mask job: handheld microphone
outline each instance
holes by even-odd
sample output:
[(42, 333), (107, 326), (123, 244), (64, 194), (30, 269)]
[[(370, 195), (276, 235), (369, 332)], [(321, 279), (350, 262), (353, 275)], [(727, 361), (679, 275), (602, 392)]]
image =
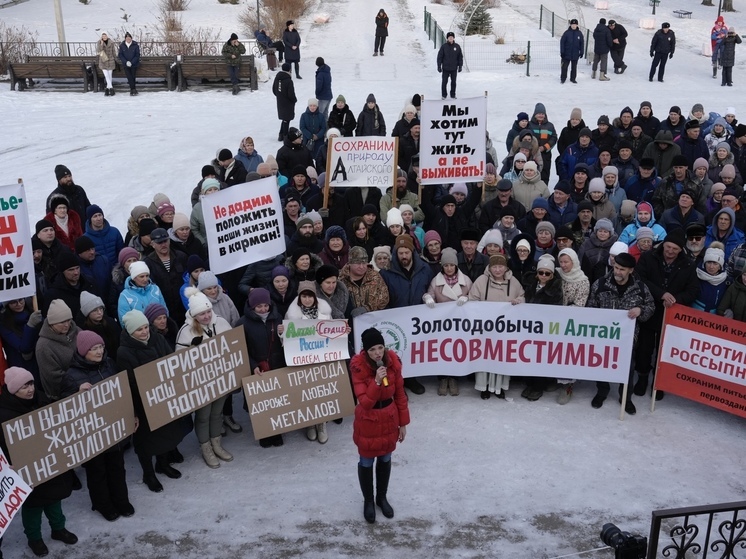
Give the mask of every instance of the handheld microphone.
[[(377, 360), (376, 363), (377, 368), (383, 367), (385, 365), (384, 364), (381, 360)], [(388, 387), (389, 383), (388, 382), (387, 377), (383, 377), (382, 382), (385, 387)]]

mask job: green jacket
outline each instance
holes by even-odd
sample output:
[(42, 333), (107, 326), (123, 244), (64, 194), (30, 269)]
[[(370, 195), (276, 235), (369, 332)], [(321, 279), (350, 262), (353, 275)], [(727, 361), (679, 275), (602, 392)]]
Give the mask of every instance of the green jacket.
[[(232, 45), (230, 41), (225, 43), (222, 49), (222, 55), (226, 61), (227, 64), (234, 66), (239, 66), (241, 63), (241, 55), (245, 54), (246, 49), (244, 44), (240, 43), (236, 46)], [(235, 58), (231, 57), (235, 54)]]

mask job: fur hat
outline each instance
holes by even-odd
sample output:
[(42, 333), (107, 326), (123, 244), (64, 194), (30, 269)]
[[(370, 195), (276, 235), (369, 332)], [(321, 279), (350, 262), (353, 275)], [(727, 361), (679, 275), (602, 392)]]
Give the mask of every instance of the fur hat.
[(482, 238), (482, 242), (485, 246), (489, 244), (495, 244), (502, 248), (504, 244), (502, 234), (499, 229), (489, 229)]
[(507, 266), (507, 257), (503, 254), (497, 254), (489, 257), (489, 267), (497, 265), (502, 265)]
[(160, 316), (164, 315), (168, 316), (168, 312), (167, 308), (159, 303), (150, 303), (145, 309), (144, 314), (147, 319), (149, 323), (151, 323)]
[(447, 264), (451, 264), (457, 266), (458, 264), (457, 255), (456, 250), (450, 247), (447, 247), (442, 250), (440, 262), (441, 266), (443, 266)]
[(100, 335), (95, 332), (88, 330), (82, 330), (77, 334), (76, 343), (76, 348), (79, 355), (84, 357), (91, 349), (91, 348), (97, 345), (104, 345), (104, 342)]
[(102, 299), (98, 296), (90, 293), (84, 290), (80, 295), (80, 300), (81, 314), (86, 317), (93, 311), (104, 306)]
[(562, 238), (567, 239), (574, 240), (574, 235), (572, 229), (567, 225), (563, 225), (556, 230), (555, 239), (560, 239)]
[(480, 242), (481, 238), (480, 232), (476, 229), (468, 227), (461, 230), (460, 237), (460, 241), (473, 241)]
[(315, 277), (316, 283), (321, 284), (327, 279), (331, 277), (339, 277), (339, 269), (335, 266), (327, 264), (323, 264), (315, 273)]
[(35, 380), (32, 373), (25, 369), (20, 367), (10, 367), (4, 372), (5, 383), (9, 393), (11, 394), (15, 394), (26, 384)]
[(255, 288), (249, 293), (248, 302), (249, 307), (253, 309), (259, 305), (264, 304), (271, 305), (271, 301), (270, 294), (268, 290), (264, 288)]
[(347, 236), (343, 227), (334, 225), (329, 227), (329, 228), (326, 232), (325, 239), (325, 243), (328, 244), (330, 240), (334, 238), (340, 238), (343, 242), (347, 243)]
[(138, 276), (142, 274), (146, 274), (150, 275), (150, 271), (148, 265), (143, 261), (138, 261), (130, 264), (130, 278), (134, 279)]
[(699, 121), (695, 118), (693, 118), (686, 122), (685, 126), (685, 130), (697, 129), (701, 129), (701, 125)]
[(385, 348), (385, 341), (380, 331), (375, 328), (371, 327), (366, 330), (362, 333), (361, 338), (362, 345), (364, 350), (367, 351), (373, 347), (379, 345), (383, 345)]
[[(141, 327), (149, 325), (150, 321), (151, 321), (146, 314), (139, 310), (133, 309), (124, 314), (122, 318), (122, 324), (127, 332), (131, 335)], [(151, 304), (146, 308), (146, 312), (153, 307), (159, 307), (165, 311), (165, 309), (162, 305), (156, 304)], [(151, 319), (154, 319), (165, 313), (159, 312)]]
[(71, 310), (65, 302), (61, 299), (56, 299), (51, 302), (47, 312), (47, 321), (49, 325), (52, 325), (67, 321), (73, 318)]

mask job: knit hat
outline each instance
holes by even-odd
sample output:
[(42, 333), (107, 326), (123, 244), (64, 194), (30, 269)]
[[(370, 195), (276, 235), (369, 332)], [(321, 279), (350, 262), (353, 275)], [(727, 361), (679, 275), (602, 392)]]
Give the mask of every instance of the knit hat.
[(262, 304), (271, 305), (271, 301), (270, 294), (268, 290), (264, 288), (255, 288), (249, 293), (248, 302), (249, 307), (253, 309)]
[(481, 238), (480, 232), (476, 229), (468, 227), (461, 230), (460, 237), (460, 241), (473, 241), (480, 242)]
[(661, 26), (662, 29), (665, 29), (670, 28), (670, 23), (666, 22), (663, 22)]
[(620, 215), (624, 218), (630, 219), (634, 217), (636, 213), (636, 205), (634, 200), (627, 199), (622, 202), (620, 210)]
[(495, 165), (491, 163), (487, 163), (485, 167), (485, 174), (488, 175), (497, 175), (497, 171)]
[(142, 274), (150, 275), (150, 271), (148, 265), (143, 261), (138, 261), (130, 264), (130, 278), (134, 280), (138, 276)]
[(150, 303), (145, 309), (144, 314), (150, 324), (151, 323), (160, 316), (164, 315), (168, 316), (168, 312), (167, 308), (159, 303)]
[(374, 95), (375, 94), (370, 93), (367, 97), (366, 99), (366, 103), (371, 103), (369, 102), (376, 103), (376, 99)]
[(536, 231), (537, 237), (540, 232), (545, 231), (549, 232), (554, 238), (556, 231), (554, 226), (551, 222), (547, 221), (542, 221), (537, 224)]
[(34, 381), (33, 375), (26, 369), (19, 367), (10, 367), (4, 372), (5, 383), (9, 393), (11, 394), (15, 394), (26, 384)]
[(154, 219), (148, 218), (143, 218), (139, 223), (139, 235), (142, 237), (146, 236), (150, 236), (153, 231), (157, 228), (157, 224)]
[(582, 201), (578, 203), (578, 207), (577, 209), (578, 213), (585, 210), (592, 211), (593, 211), (593, 203), (587, 200), (582, 200)]
[(712, 196), (713, 195), (717, 192), (721, 192), (726, 190), (726, 186), (724, 184), (720, 182), (716, 182), (711, 186), (710, 191), (710, 195)]
[(315, 282), (308, 280), (299, 282), (298, 288), (298, 296), (304, 292), (312, 292), (315, 297), (316, 291), (316, 286)]
[(464, 183), (456, 183), (454, 184), (453, 184), (449, 191), (450, 194), (455, 194), (459, 193), (464, 195), (468, 195), (468, 189), (466, 184)]
[(99, 308), (105, 307), (101, 298), (84, 290), (80, 295), (80, 301), (81, 313), (85, 318), (93, 311)]
[(539, 196), (532, 201), (531, 209), (543, 209), (548, 211), (549, 208), (547, 200)]
[(426, 247), (430, 242), (435, 241), (442, 243), (442, 240), (438, 232), (434, 230), (430, 230), (425, 232), (424, 241)]
[(489, 257), (489, 267), (497, 265), (507, 265), (507, 260), (504, 254), (497, 254)]
[(324, 136), (328, 139), (333, 135), (340, 137), (342, 136), (341, 132), (338, 128), (334, 127), (327, 129), (326, 136)]
[(589, 176), (590, 174), (589, 168), (587, 164), (580, 162), (575, 165), (575, 166), (572, 173), (576, 173), (581, 172)]
[(281, 66), (282, 71), (289, 72), (290, 72), (292, 67), (291, 63), (287, 62), (284, 62)]
[(735, 107), (731, 106), (728, 106), (724, 112), (724, 116), (726, 116), (731, 115), (735, 117), (736, 115), (736, 111)]
[(455, 38), (455, 34), (454, 33), (449, 31), (448, 33), (447, 31), (446, 38), (453, 37)]
[(537, 270), (546, 270), (550, 271), (554, 274), (555, 268), (555, 260), (553, 256), (549, 254), (543, 254), (537, 262)]
[(625, 106), (621, 111), (620, 113), (620, 117), (627, 113), (634, 117), (634, 113), (630, 107), (629, 106)]
[(524, 170), (529, 170), (538, 171), (538, 167), (535, 161), (531, 160), (533, 161), (527, 161), (525, 165), (524, 166)]
[(526, 155), (520, 152), (518, 152), (514, 155), (513, 160), (514, 164), (517, 161), (522, 161), (526, 162), (527, 160)]
[(679, 198), (683, 195), (684, 195), (688, 196), (693, 202), (696, 198), (696, 193), (693, 189), (689, 188), (684, 188), (680, 193), (679, 191), (678, 198)]
[(346, 103), (346, 100), (344, 96), (340, 94), (336, 99), (336, 102), (341, 102)]
[(77, 334), (76, 343), (76, 348), (79, 355), (84, 357), (91, 349), (93, 347), (97, 345), (104, 345), (104, 342), (100, 335), (90, 330), (82, 330)]
[(238, 40), (238, 37), (236, 33), (232, 33), (230, 36), (230, 37), (229, 41)]
[(85, 235), (77, 238), (74, 243), (75, 249), (75, 254), (82, 254), (82, 253), (95, 248), (95, 244), (91, 238)]
[(397, 236), (394, 247), (394, 250), (398, 250), (400, 248), (406, 248), (414, 253), (414, 244), (411, 236), (407, 234), (403, 234), (398, 236)]
[(169, 201), (158, 206), (157, 211), (157, 215), (162, 218), (164, 214), (168, 212), (175, 212), (175, 207)]
[(360, 215), (363, 216), (370, 214), (372, 214), (378, 216), (379, 214), (379, 209), (376, 205), (368, 203), (364, 205), (363, 206), (361, 210)]
[(294, 267), (300, 258), (307, 255), (310, 259), (311, 253), (307, 248), (299, 247), (294, 250), (291, 256), (291, 262)]
[(622, 252), (614, 256), (614, 262), (618, 265), (627, 268), (634, 268), (636, 265), (636, 261), (634, 257), (627, 252)]
[(727, 142), (719, 142), (716, 146), (716, 150), (721, 148), (726, 150), (729, 153), (731, 153), (731, 147), (729, 143)]
[(618, 168), (612, 165), (608, 165), (603, 168), (602, 172), (602, 176), (604, 176), (604, 177), (608, 174), (613, 174), (613, 175), (618, 177)]
[(708, 161), (704, 158), (701, 157), (696, 159), (693, 165), (692, 169), (695, 170), (699, 168), (703, 167), (708, 170), (709, 166)]
[(368, 263), (368, 258), (366, 250), (362, 247), (356, 246), (350, 249), (348, 257), (348, 264)]
[(704, 113), (704, 108), (702, 104), (700, 103), (695, 103), (692, 107), (691, 113), (700, 112)]
[(441, 266), (448, 264), (457, 266), (458, 262), (456, 250), (450, 247), (442, 249), (440, 262)]
[(454, 196), (450, 194), (448, 194), (441, 197), (440, 204), (441, 208), (443, 208), (447, 205), (449, 204), (458, 205)]
[(530, 252), (531, 250), (531, 243), (526, 239), (521, 239), (521, 240), (517, 242), (515, 249), (517, 250), (520, 248), (524, 248)]
[(482, 242), (485, 246), (491, 244), (495, 244), (502, 248), (504, 243), (503, 239), (502, 234), (499, 229), (489, 229), (482, 238)]
[(318, 211), (313, 210), (306, 212), (305, 217), (311, 220), (314, 224), (319, 222), (323, 222), (323, 219)]
[(198, 255), (190, 255), (187, 260), (187, 272), (191, 274), (193, 272), (198, 269), (203, 269), (203, 270), (207, 269), (207, 266), (203, 259)]
[[(201, 313), (212, 309), (212, 304), (206, 296), (198, 291), (195, 293), (188, 295), (188, 313), (191, 318), (195, 317)], [(189, 287), (185, 292), (189, 291)]]
[(667, 234), (663, 242), (669, 242), (674, 244), (683, 249), (686, 244), (686, 235), (684, 230), (680, 228), (676, 228)]
[(581, 109), (576, 107), (571, 110), (570, 119), (578, 119), (578, 120), (582, 119), (582, 111)]
[(391, 256), (391, 247), (384, 245), (385, 246), (380, 246), (374, 247), (372, 255), (372, 260), (375, 261), (375, 258), (380, 254), (384, 254), (390, 258)]
[(47, 321), (49, 325), (57, 324), (68, 320), (72, 320), (73, 316), (71, 311), (67, 304), (61, 299), (56, 299), (51, 302), (47, 312)]
[(334, 238), (340, 238), (343, 242), (347, 243), (347, 236), (344, 230), (341, 226), (333, 225), (326, 231), (325, 242), (328, 244), (330, 240)]
[(90, 220), (93, 216), (99, 213), (103, 215), (103, 211), (100, 206), (99, 206), (95, 204), (91, 204), (86, 210), (86, 221)]
[(130, 259), (133, 258), (139, 259), (140, 256), (137, 250), (131, 247), (125, 247), (120, 250), (118, 257), (118, 262), (121, 267), (124, 268), (125, 262)]
[(32, 236), (31, 240), (32, 246), (32, 251), (35, 251), (34, 252), (38, 250), (43, 251), (44, 249), (44, 245), (36, 236)]
[(614, 228), (612, 222), (607, 218), (600, 218), (596, 223), (594, 227), (594, 231), (598, 231), (602, 229), (607, 231), (610, 233), (614, 233)]
[(635, 235), (636, 240), (638, 241), (643, 239), (647, 239), (654, 240), (655, 236), (652, 229), (646, 226), (638, 228), (638, 229)]
[(569, 181), (565, 180), (561, 180), (554, 186), (554, 192), (558, 191), (567, 194), (572, 194), (572, 186)]
[(735, 178), (736, 174), (734, 165), (730, 164), (724, 165), (719, 174), (720, 178)]
[(264, 177), (268, 176), (272, 174), (272, 172), (271, 168), (269, 164), (265, 162), (261, 162), (257, 167), (257, 173), (261, 176), (259, 177)]
[(56, 260), (57, 269), (61, 272), (63, 272), (71, 268), (79, 267), (80, 265), (78, 258), (76, 255), (69, 251), (65, 250), (59, 254)]
[(592, 133), (590, 129), (587, 127), (585, 127), (580, 130), (578, 137), (580, 137), (585, 136), (590, 138), (592, 137)]
[(617, 146), (618, 151), (620, 151), (623, 149), (627, 149), (632, 150), (633, 146), (631, 142), (626, 139), (623, 138), (618, 141)]
[(54, 170), (57, 181), (66, 176), (71, 176), (71, 173), (69, 169), (64, 165), (59, 164), (55, 166)]
[(191, 227), (189, 217), (184, 214), (180, 213), (175, 213), (173, 218), (172, 227), (174, 231), (186, 227)]
[(563, 225), (556, 230), (556, 234), (554, 235), (555, 239), (563, 239), (561, 238), (567, 239), (574, 240), (574, 235), (572, 229), (567, 225)]
[(296, 229), (299, 230), (304, 226), (309, 225), (313, 226), (313, 220), (306, 214), (305, 214), (299, 218), (296, 222)]
[(198, 283), (197, 287), (200, 292), (204, 290), (212, 287), (216, 287), (219, 285), (218, 280), (215, 274), (212, 271), (206, 270), (200, 274), (198, 278)]
[(132, 219), (136, 221), (141, 215), (145, 214), (149, 214), (149, 211), (147, 207), (143, 205), (138, 205), (133, 208), (130, 213)]
[(370, 350), (373, 346), (382, 345), (385, 347), (385, 341), (380, 331), (375, 328), (371, 327), (364, 331), (361, 336), (361, 340), (363, 348), (366, 351)]
[(149, 305), (146, 309), (146, 313), (150, 310), (153, 314), (155, 310), (154, 307), (160, 307), (164, 312), (158, 312), (150, 319), (142, 311), (135, 309), (129, 311), (124, 314), (122, 318), (122, 324), (125, 330), (131, 335), (140, 328), (147, 325), (160, 315), (165, 314), (165, 308), (161, 305), (155, 303)]
[(387, 212), (386, 221), (386, 226), (390, 227), (394, 225), (398, 225), (403, 226), (404, 222), (401, 214), (401, 210), (397, 208), (392, 208)]
[(408, 211), (414, 214), (414, 209), (411, 205), (407, 204), (402, 204), (398, 207), (403, 216), (403, 214)]
[(647, 107), (652, 109), (652, 105), (650, 101), (642, 101), (640, 104), (640, 109), (644, 107)]
[[(285, 265), (279, 265), (272, 268), (271, 277), (273, 281), (277, 277), (282, 276), (289, 279), (290, 277), (290, 271)], [(360, 246), (355, 248), (361, 248)]]
[(517, 115), (516, 120), (519, 122), (523, 120), (529, 120), (529, 115), (525, 112), (519, 112)]
[(309, 98), (308, 101), (308, 105), (309, 107), (313, 105), (318, 107), (319, 103), (318, 99), (314, 97), (315, 98)]
[(42, 219), (37, 222), (35, 226), (37, 236), (42, 230), (43, 230), (47, 228), (54, 228), (54, 225), (49, 221), (45, 219)]
[[(511, 190), (513, 187), (513, 182), (508, 179), (502, 179), (498, 182), (496, 187), (498, 191), (502, 191), (505, 192)], [(524, 159), (525, 161), (525, 156)]]
[(216, 174), (215, 168), (211, 165), (204, 165), (201, 170), (201, 175), (203, 179), (209, 176), (215, 176)]
[(207, 178), (202, 181), (201, 189), (201, 193), (204, 194), (210, 189), (213, 188), (220, 190), (221, 186), (219, 181), (215, 178)]
[(734, 131), (734, 136), (737, 138), (741, 137), (746, 136), (746, 124), (741, 124), (737, 125)]
[[(722, 268), (724, 264), (725, 258), (724, 250), (721, 247), (724, 246), (720, 243), (713, 243), (705, 250), (704, 261), (705, 263), (710, 262), (716, 262)], [(719, 245), (721, 246), (714, 246)]]
[(499, 217), (502, 218), (508, 216), (510, 216), (514, 218), (517, 217), (516, 214), (515, 210), (509, 205), (502, 208), (499, 213)]
[(233, 158), (233, 154), (232, 154), (231, 150), (230, 150), (226, 148), (222, 148), (218, 153), (217, 159), (220, 163), (221, 162), (227, 161)]
[(589, 186), (589, 193), (598, 192), (605, 193), (606, 189), (603, 179), (596, 177), (591, 180)]
[(628, 252), (628, 246), (624, 242), (620, 241), (615, 241), (609, 249), (609, 253), (611, 256), (615, 256), (619, 254)]
[(610, 120), (608, 116), (606, 115), (600, 115), (597, 121), (597, 125), (606, 124), (604, 125), (610, 126)]

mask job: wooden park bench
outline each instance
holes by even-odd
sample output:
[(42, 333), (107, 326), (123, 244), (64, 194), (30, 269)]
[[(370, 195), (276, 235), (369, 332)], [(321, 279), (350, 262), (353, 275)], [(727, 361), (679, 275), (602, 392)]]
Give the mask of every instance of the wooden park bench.
[(25, 63), (9, 63), (9, 70), (11, 90), (15, 90), (17, 84), (19, 92), (25, 90), (29, 79), (28, 85), (32, 87), (35, 79), (73, 79), (82, 81), (83, 92), (87, 92), (92, 84), (92, 73), (93, 57), (38, 57), (28, 56)]
[[(147, 57), (140, 57), (140, 63), (137, 69), (137, 79), (161, 79), (165, 81), (170, 92), (176, 88), (176, 57), (172, 56), (157, 56)], [(102, 70), (96, 63), (93, 78), (93, 85), (94, 91), (102, 91), (105, 86), (105, 81)], [(117, 65), (112, 77), (127, 79), (124, 71), (120, 64)]]
[(691, 11), (683, 10), (684, 9), (680, 9), (678, 10), (674, 10), (673, 13), (679, 18), (687, 18), (691, 19), (692, 13)]
[[(195, 56), (185, 55), (177, 62), (178, 76), (178, 91), (184, 91), (187, 87), (187, 80), (198, 80), (203, 83), (216, 82), (224, 82), (229, 80), (229, 76), (226, 62), (222, 56)], [(258, 90), (258, 82), (254, 59), (254, 54), (242, 57), (242, 63), (239, 68), (239, 80), (249, 82), (250, 91)]]

